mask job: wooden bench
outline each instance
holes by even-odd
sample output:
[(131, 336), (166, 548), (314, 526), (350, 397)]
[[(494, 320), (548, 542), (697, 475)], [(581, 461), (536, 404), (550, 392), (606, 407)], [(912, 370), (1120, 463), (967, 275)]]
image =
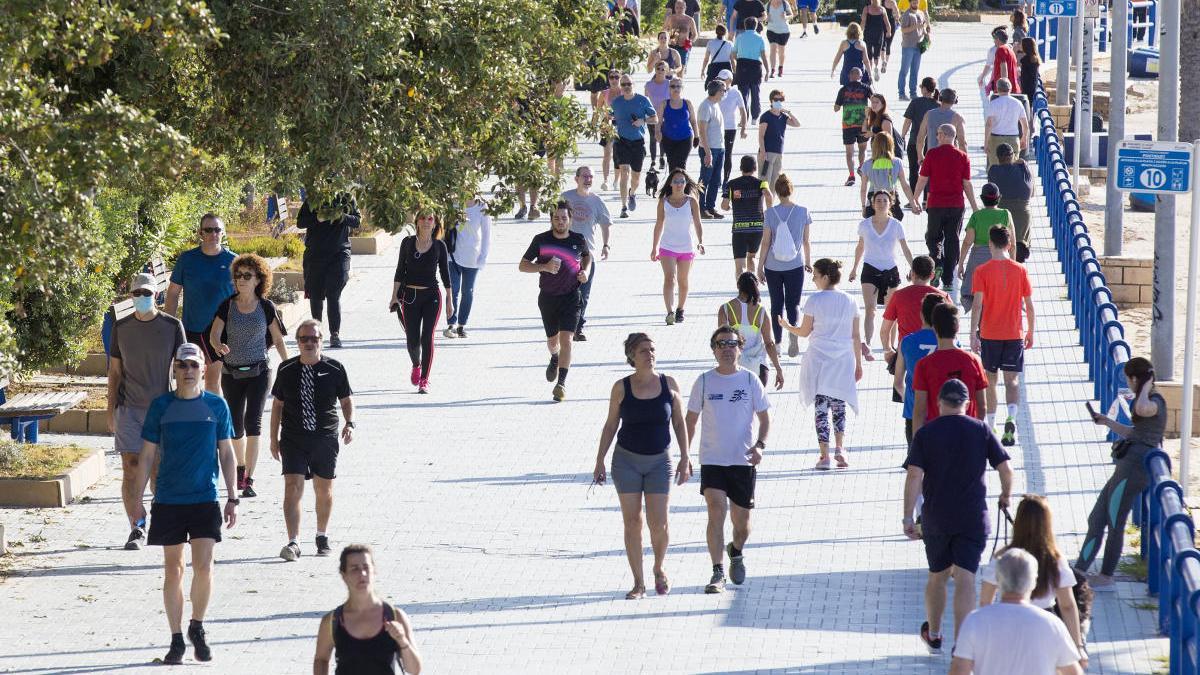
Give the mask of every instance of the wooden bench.
[[(102, 326), (102, 339), (106, 356), (111, 353), (111, 340), (113, 327), (117, 321), (133, 313), (133, 298), (129, 296), (114, 302), (105, 314)], [(161, 256), (156, 256), (148, 263), (146, 272), (152, 275), (155, 281), (155, 294), (157, 304), (161, 304), (165, 293), (170, 283), (170, 272)]]
[(52, 418), (80, 404), (86, 397), (86, 392), (47, 392), (18, 394), (11, 398), (7, 397), (8, 380), (4, 379), (0, 381), (0, 423), (9, 423), (12, 439), (19, 442), (36, 443), (38, 439), (38, 424), (40, 420)]
[(274, 238), (278, 238), (285, 233), (297, 230), (293, 224), (289, 223), (290, 213), (290, 206), (285, 196), (272, 195), (267, 197), (267, 220), (271, 227), (271, 233)]

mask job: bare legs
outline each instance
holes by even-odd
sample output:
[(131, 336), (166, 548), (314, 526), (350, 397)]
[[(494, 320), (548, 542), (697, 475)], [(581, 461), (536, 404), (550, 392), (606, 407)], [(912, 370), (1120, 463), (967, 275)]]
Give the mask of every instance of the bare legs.
[(572, 342), (574, 335), (574, 331), (560, 331), (557, 335), (547, 339), (547, 347), (551, 355), (558, 355), (558, 368), (567, 368), (571, 365), (572, 351)]
[[(624, 523), (624, 539), (627, 557), (634, 578), (634, 589), (645, 590), (645, 585), (643, 569), (642, 510), (642, 493), (619, 493), (619, 497)], [(669, 533), (667, 521), (668, 507), (668, 494), (645, 494), (645, 512), (649, 527), (654, 559), (653, 571), (656, 578), (664, 576), (663, 563), (669, 540)]]
[[(182, 586), (185, 567), (183, 557), (184, 544), (164, 546), (164, 580), (163, 593), (164, 605), (170, 629), (173, 634), (182, 632), (182, 621), (184, 600)], [(214, 540), (206, 538), (191, 539), (193, 577), (190, 593), (192, 608), (191, 619), (198, 621), (203, 621), (211, 595)]]
[(931, 633), (936, 635), (941, 633), (941, 624), (946, 602), (948, 580), (953, 576), (955, 587), (954, 607), (955, 623), (955, 639), (963, 621), (976, 605), (975, 575), (956, 566), (938, 572), (929, 574), (925, 592), (926, 611)]
[(706, 534), (707, 546), (712, 564), (717, 565), (722, 563), (725, 552), (724, 527), (725, 516), (728, 512), (733, 528), (732, 544), (738, 549), (744, 548), (750, 532), (750, 511), (728, 501), (727, 492), (709, 488), (704, 491), (708, 514), (708, 522)]
[[(285, 488), (283, 508), (287, 533), (289, 541), (298, 539), (301, 516), (300, 502), (304, 492), (305, 477), (301, 474), (284, 474)], [(326, 532), (331, 514), (333, 503), (333, 480), (314, 476), (312, 479), (316, 500), (317, 532)]]

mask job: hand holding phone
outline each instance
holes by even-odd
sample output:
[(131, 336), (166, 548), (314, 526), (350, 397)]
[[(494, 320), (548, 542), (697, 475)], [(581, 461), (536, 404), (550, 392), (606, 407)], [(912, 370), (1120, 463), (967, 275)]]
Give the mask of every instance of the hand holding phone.
[(1096, 411), (1092, 405), (1091, 401), (1086, 401), (1085, 405), (1094, 423), (1100, 424), (1102, 416)]

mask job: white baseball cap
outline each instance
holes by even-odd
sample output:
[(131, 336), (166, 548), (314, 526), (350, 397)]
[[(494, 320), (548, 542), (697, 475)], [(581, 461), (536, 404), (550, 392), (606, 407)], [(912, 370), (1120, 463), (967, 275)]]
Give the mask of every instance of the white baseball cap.
[(130, 291), (144, 290), (149, 290), (153, 293), (158, 289), (153, 275), (145, 273), (140, 273), (134, 276), (131, 286)]
[(176, 350), (174, 358), (179, 361), (193, 361), (202, 365), (205, 363), (205, 359), (199, 346), (193, 343), (183, 343)]
[(723, 69), (717, 73), (717, 79), (726, 80), (733, 80), (733, 73), (728, 69)]

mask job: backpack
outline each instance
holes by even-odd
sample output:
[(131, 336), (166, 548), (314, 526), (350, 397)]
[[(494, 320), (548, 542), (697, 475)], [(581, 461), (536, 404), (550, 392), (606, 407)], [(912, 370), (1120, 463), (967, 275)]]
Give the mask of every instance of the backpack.
[(800, 251), (791, 233), (788, 225), (788, 221), (793, 212), (796, 207), (793, 205), (786, 218), (780, 218), (780, 224), (776, 229), (772, 242), (771, 252), (773, 257), (782, 262), (788, 262), (796, 258)]

